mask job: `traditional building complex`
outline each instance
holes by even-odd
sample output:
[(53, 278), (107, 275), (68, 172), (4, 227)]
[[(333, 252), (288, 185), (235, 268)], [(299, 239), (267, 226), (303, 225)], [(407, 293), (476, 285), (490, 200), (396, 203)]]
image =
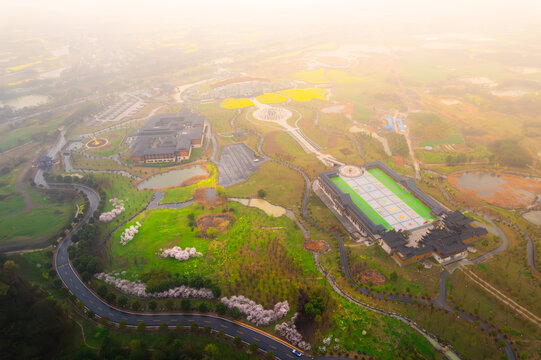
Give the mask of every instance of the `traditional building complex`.
[(157, 115), (148, 120), (137, 134), (131, 136), (135, 138), (131, 157), (136, 162), (150, 163), (159, 162), (178, 162), (190, 158), (192, 148), (196, 148), (201, 147), (206, 129), (205, 120), (203, 116), (194, 113), (187, 109), (183, 109), (177, 114), (163, 114)]
[(365, 164), (365, 168), (349, 165), (320, 174), (314, 185), (315, 192), (343, 224), (352, 237), (370, 239), (379, 243), (386, 252), (390, 254), (398, 264), (403, 265), (431, 256), (441, 263), (449, 262), (466, 256), (468, 247), (467, 243), (486, 235), (486, 229), (472, 225), (472, 220), (468, 218), (458, 211), (448, 213), (434, 200), (418, 189), (413, 179), (405, 179), (380, 161)]

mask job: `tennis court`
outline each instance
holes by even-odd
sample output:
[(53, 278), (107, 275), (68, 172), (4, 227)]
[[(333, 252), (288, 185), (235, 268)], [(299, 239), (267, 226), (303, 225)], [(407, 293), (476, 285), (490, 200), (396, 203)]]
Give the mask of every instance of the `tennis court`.
[(338, 176), (331, 179), (339, 189), (350, 196), (355, 205), (372, 221), (377, 225), (381, 225), (388, 230), (411, 230), (422, 226), (435, 219), (430, 213), (430, 209), (404, 189), (385, 173), (379, 169), (372, 169), (357, 177), (346, 177)]

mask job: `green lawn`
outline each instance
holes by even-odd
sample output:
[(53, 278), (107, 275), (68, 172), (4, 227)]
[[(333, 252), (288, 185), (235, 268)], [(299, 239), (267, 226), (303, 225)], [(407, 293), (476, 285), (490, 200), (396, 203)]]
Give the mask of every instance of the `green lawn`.
[(91, 155), (100, 156), (107, 156), (114, 155), (127, 147), (121, 145), (121, 144), (126, 135), (134, 132), (136, 130), (132, 128), (125, 128), (127, 129), (122, 129), (105, 133), (98, 136), (97, 138), (104, 138), (108, 140), (108, 143), (102, 147), (94, 149), (85, 147), (85, 151)]
[(143, 208), (150, 200), (152, 196), (152, 191), (148, 190), (137, 190), (133, 185), (133, 180), (117, 174), (96, 173), (91, 176), (99, 183), (101, 188), (106, 192), (106, 203), (104, 211), (110, 211), (113, 207), (109, 200), (113, 198), (117, 198), (124, 201), (125, 211), (111, 222), (105, 226), (107, 231), (110, 231), (119, 224), (127, 220), (132, 216)]
[(8, 218), (0, 221), (0, 242), (6, 241), (17, 240), (23, 241), (35, 238), (46, 238), (51, 236), (70, 221), (75, 211), (75, 204), (70, 202), (66, 204), (50, 204), (46, 207), (36, 208), (13, 217)]
[[(193, 211), (196, 217), (203, 212), (193, 207), (178, 210), (168, 209), (159, 209), (146, 211), (135, 219), (119, 229), (111, 238), (111, 271), (120, 271), (128, 268), (127, 278), (135, 279), (140, 272), (153, 268), (165, 268), (173, 273), (192, 274), (197, 272), (204, 258), (193, 258), (187, 261), (181, 261), (171, 258), (165, 259), (158, 255), (160, 251), (174, 246), (187, 247), (194, 247), (205, 256), (210, 240), (196, 237), (188, 225), (187, 215)], [(134, 224), (138, 220), (142, 225), (133, 240), (124, 245), (120, 245), (120, 236), (124, 229)]]
[(444, 138), (433, 140), (426, 140), (419, 143), (419, 146), (430, 146), (443, 145), (464, 144), (464, 141), (465, 143), (463, 136), (459, 133), (453, 133), (448, 136)]
[[(227, 232), (218, 234), (214, 240), (196, 237), (189, 227), (188, 214), (193, 212), (196, 218), (203, 213), (220, 213), (222, 208), (204, 209), (198, 204), (181, 210), (163, 209), (146, 211), (131, 222), (124, 226), (112, 236), (110, 251), (111, 265), (106, 272), (118, 272), (126, 270), (126, 278), (137, 279), (140, 272), (155, 268), (163, 268), (175, 274), (198, 274), (211, 278), (217, 282), (226, 296), (243, 294), (258, 302), (269, 306), (286, 299), (294, 304), (298, 295), (298, 288), (313, 281), (317, 274), (313, 258), (303, 247), (304, 240), (302, 234), (293, 221), (284, 216), (277, 218), (268, 216), (261, 210), (244, 206), (234, 202), (229, 202), (227, 208), (233, 209), (234, 221)], [(160, 249), (166, 249), (175, 246), (194, 247), (204, 255), (200, 258), (193, 258), (183, 262), (171, 258), (167, 259), (159, 257)], [(138, 220), (142, 225), (132, 241), (124, 246), (120, 244), (120, 235), (127, 226), (131, 225)]]
[(5, 174), (0, 177), (0, 218), (8, 216), (24, 208), (25, 204), (24, 199), (22, 194), (17, 191), (16, 186), (16, 179), (18, 175), (21, 168), (19, 166), (18, 168)]

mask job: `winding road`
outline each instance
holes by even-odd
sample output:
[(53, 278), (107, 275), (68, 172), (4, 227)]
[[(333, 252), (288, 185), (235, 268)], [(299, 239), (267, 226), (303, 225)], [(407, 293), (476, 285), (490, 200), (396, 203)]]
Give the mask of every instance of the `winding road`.
[[(149, 326), (157, 326), (162, 323), (172, 326), (179, 324), (186, 326), (196, 323), (201, 326), (209, 325), (216, 330), (222, 330), (230, 336), (238, 336), (247, 343), (256, 342), (262, 350), (267, 351), (272, 350), (279, 359), (295, 358), (291, 352), (293, 346), (280, 339), (245, 324), (220, 317), (205, 314), (165, 313), (134, 313), (114, 307), (104, 302), (85, 285), (71, 265), (67, 251), (72, 242), (71, 237), (83, 224), (89, 220), (99, 203), (99, 195), (93, 190), (83, 185), (69, 184), (63, 185), (47, 184), (44, 179), (41, 170), (37, 171), (35, 179), (36, 184), (41, 184), (45, 187), (66, 187), (70, 186), (85, 193), (90, 201), (90, 208), (82, 222), (78, 224), (60, 245), (55, 255), (54, 264), (61, 280), (80, 301), (90, 310), (102, 317), (106, 317), (111, 321), (117, 323), (124, 320), (128, 325), (135, 326), (142, 321)], [(346, 299), (362, 307), (386, 316), (392, 317), (409, 325), (415, 330), (421, 334), (439, 351), (443, 353), (450, 359), (460, 359), (453, 351), (441, 345), (437, 337), (429, 334), (425, 330), (420, 328), (411, 320), (406, 317), (371, 306), (353, 298), (339, 287), (331, 276), (320, 265), (317, 256), (315, 256), (318, 269), (326, 278), (337, 293)], [(303, 195), (302, 216), (314, 226), (333, 235), (338, 241), (342, 266), (346, 278), (350, 283), (356, 284), (350, 275), (346, 252), (343, 241), (339, 234), (319, 226), (309, 215), (307, 211), (308, 201), (311, 185), (309, 177), (303, 170), (283, 161), (273, 160), (300, 173), (305, 181), (305, 190)], [(398, 296), (386, 296), (382, 294), (374, 293), (370, 290), (360, 287), (359, 290), (366, 294), (370, 294), (379, 299), (397, 300), (406, 303), (412, 303), (414, 299)], [(435, 305), (451, 312), (445, 302), (445, 292), (440, 292), (440, 296), (434, 301)], [(509, 343), (503, 338), (498, 338), (506, 343), (505, 350), (508, 359), (514, 360), (516, 357)], [(458, 313), (460, 317), (472, 321), (480, 320), (468, 314)], [(486, 330), (494, 330), (482, 321), (479, 326)], [(445, 279), (440, 280), (440, 289), (445, 287)], [(217, 149), (214, 137), (211, 138), (214, 146), (213, 155)], [(261, 147), (261, 140), (258, 147), (262, 156)]]

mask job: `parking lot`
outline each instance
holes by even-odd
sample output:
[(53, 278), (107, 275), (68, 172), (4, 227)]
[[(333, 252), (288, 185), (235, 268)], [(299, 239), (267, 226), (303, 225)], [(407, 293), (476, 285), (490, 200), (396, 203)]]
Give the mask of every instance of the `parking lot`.
[(243, 143), (225, 146), (222, 150), (220, 160), (216, 162), (219, 174), (219, 185), (226, 187), (245, 181), (251, 174), (255, 172), (260, 165), (267, 160), (261, 157), (257, 157), (251, 149)]

